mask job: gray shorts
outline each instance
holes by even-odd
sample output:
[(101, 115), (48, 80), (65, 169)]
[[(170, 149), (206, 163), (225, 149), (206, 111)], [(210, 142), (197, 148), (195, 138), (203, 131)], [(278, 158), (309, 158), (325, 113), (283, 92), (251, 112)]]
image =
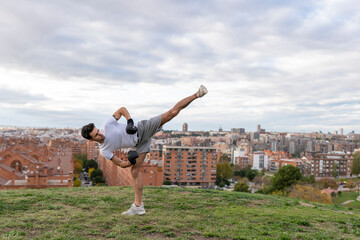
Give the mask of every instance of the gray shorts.
[(148, 120), (143, 120), (139, 122), (138, 123), (138, 140), (136, 146), (136, 151), (139, 153), (137, 154), (150, 152), (151, 138), (153, 135), (161, 130), (160, 128), (161, 120), (161, 115), (152, 118)]

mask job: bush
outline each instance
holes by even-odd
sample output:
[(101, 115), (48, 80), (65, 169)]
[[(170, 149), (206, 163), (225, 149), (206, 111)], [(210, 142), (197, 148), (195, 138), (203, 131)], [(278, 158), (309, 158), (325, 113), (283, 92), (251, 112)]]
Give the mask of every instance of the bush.
[(296, 184), (291, 190), (289, 194), (289, 197), (298, 198), (309, 201), (321, 203), (330, 204), (332, 203), (331, 198), (330, 196), (324, 193), (323, 193), (318, 189), (310, 185), (306, 185)]
[(98, 174), (95, 178), (94, 176), (93, 183), (94, 185), (98, 185), (100, 183), (105, 183), (106, 179), (99, 175)]
[(91, 175), (92, 173), (95, 169), (94, 168), (90, 168), (88, 171), (88, 175), (91, 179)]
[(167, 180), (163, 182), (163, 185), (171, 185), (171, 181)]
[(234, 188), (234, 191), (241, 192), (250, 192), (248, 188), (248, 185), (244, 182), (240, 182), (236, 184)]
[(73, 187), (81, 187), (81, 182), (79, 178), (76, 178), (73, 182)]
[(317, 181), (316, 182), (317, 185), (321, 188), (329, 188), (329, 187), (333, 189), (336, 189), (337, 188), (337, 184), (335, 180), (331, 178), (323, 178)]

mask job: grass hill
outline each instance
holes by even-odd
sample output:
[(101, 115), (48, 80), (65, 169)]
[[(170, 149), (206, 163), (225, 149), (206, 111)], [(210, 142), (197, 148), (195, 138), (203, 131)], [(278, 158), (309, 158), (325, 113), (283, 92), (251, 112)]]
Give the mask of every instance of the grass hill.
[(133, 190), (129, 187), (92, 187), (90, 188), (6, 190), (0, 191), (0, 239), (360, 239), (360, 210), (346, 208), (341, 206), (305, 203), (297, 199), (283, 197), (233, 192), (180, 188), (166, 188), (144, 187), (144, 201), (147, 212), (145, 216), (121, 216), (121, 213), (129, 208), (133, 200)]

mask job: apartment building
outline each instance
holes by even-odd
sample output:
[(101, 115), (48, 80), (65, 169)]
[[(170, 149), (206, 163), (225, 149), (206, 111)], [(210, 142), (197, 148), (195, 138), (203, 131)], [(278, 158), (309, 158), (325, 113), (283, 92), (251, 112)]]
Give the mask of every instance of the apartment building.
[(97, 142), (93, 141), (87, 141), (86, 145), (87, 147), (87, 159), (90, 160), (90, 159), (97, 160), (99, 156), (99, 144)]
[(261, 171), (263, 169), (268, 169), (268, 156), (262, 151), (257, 151), (249, 155), (252, 160), (252, 168)]
[[(133, 179), (131, 173), (131, 167), (126, 168), (122, 168), (116, 165), (111, 161), (104, 158), (103, 156), (99, 155), (98, 160), (97, 159), (99, 169), (103, 170), (103, 175), (106, 179), (106, 183), (110, 186), (133, 186)], [(162, 186), (163, 180), (163, 174), (161, 166), (158, 161), (154, 159), (159, 157), (161, 151), (159, 149), (155, 149), (150, 152), (147, 156), (140, 170), (142, 177), (144, 186)], [(127, 161), (127, 151), (114, 151), (114, 154), (123, 161)]]
[(217, 164), (220, 159), (221, 153), (214, 148), (210, 147), (195, 147), (173, 146), (165, 145), (163, 148), (163, 158), (162, 167), (164, 174), (164, 179), (178, 184), (182, 186), (188, 185), (193, 186), (204, 186), (213, 185), (216, 180), (216, 170)]
[(283, 159), (270, 159), (269, 162), (269, 171), (273, 172), (277, 172), (280, 168), (287, 165), (291, 165), (300, 169), (301, 172), (306, 176), (311, 175), (311, 163), (306, 158), (298, 159), (300, 158), (294, 159), (285, 158)]
[(327, 154), (316, 154), (313, 158), (309, 159), (311, 163), (312, 169), (312, 173), (316, 178), (327, 177), (335, 177), (333, 176), (342, 177), (349, 177), (351, 172), (351, 167), (353, 159), (352, 154), (347, 154), (343, 152), (334, 152), (334, 151)]
[(252, 166), (252, 162), (250, 158), (248, 157), (250, 156), (244, 156), (242, 157), (235, 157), (235, 159), (234, 164), (239, 166), (241, 170), (242, 169), (245, 169), (249, 166), (253, 167)]

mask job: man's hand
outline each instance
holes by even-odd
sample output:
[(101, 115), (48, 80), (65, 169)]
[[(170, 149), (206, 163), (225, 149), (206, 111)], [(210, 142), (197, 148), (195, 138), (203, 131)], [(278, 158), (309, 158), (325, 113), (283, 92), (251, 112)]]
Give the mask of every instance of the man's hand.
[(111, 160), (113, 163), (122, 168), (126, 168), (132, 166), (130, 162), (128, 161), (125, 162), (120, 159), (114, 155)]
[(129, 118), (127, 121), (127, 123), (126, 130), (127, 134), (133, 135), (134, 134), (138, 131), (138, 129), (135, 125), (134, 127), (134, 123), (133, 119)]
[(128, 159), (131, 164), (131, 165), (135, 165), (136, 163), (136, 158), (140, 157), (139, 156), (137, 152), (135, 151), (129, 151), (127, 155)]

